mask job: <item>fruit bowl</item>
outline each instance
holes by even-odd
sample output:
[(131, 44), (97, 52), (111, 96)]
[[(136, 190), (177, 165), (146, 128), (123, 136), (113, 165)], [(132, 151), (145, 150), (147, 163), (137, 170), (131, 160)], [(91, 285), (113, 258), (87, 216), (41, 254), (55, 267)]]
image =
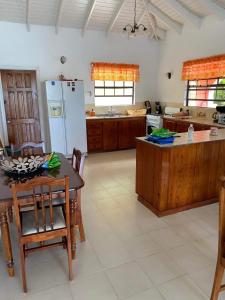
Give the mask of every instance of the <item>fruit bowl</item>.
[(19, 157), (15, 159), (13, 158), (7, 158), (1, 161), (0, 164), (0, 168), (4, 170), (7, 173), (14, 175), (23, 175), (35, 172), (36, 171), (41, 167), (45, 160), (45, 158), (40, 156), (31, 156), (27, 157)]

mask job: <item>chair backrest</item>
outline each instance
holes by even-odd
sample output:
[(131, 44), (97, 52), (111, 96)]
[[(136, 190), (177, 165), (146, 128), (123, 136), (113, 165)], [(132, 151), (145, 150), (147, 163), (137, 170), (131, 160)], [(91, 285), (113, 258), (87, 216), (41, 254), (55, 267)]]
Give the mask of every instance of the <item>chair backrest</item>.
[[(69, 230), (70, 226), (70, 215), (69, 192), (69, 178), (70, 177), (66, 176), (62, 179), (58, 179), (47, 177), (37, 177), (24, 183), (13, 183), (12, 186), (13, 203), (14, 207), (16, 223), (18, 230), (19, 234), (22, 235), (21, 220), (21, 209), (28, 205), (33, 205), (34, 217), (34, 223), (38, 233), (40, 227), (42, 228), (42, 232), (46, 232), (47, 220), (48, 219), (50, 224), (51, 230), (53, 230), (54, 224), (54, 220), (53, 199), (57, 192), (58, 191), (65, 191), (66, 216), (66, 225)], [(40, 205), (37, 204), (40, 203)]]
[(20, 156), (21, 155), (23, 156), (38, 155), (43, 155), (43, 142), (38, 143), (30, 142), (25, 142), (27, 143), (23, 143), (19, 148), (15, 148), (15, 147), (12, 143), (11, 146), (11, 155), (13, 156), (17, 155), (18, 152)]
[(221, 258), (225, 258), (225, 251), (224, 247), (225, 243), (225, 177), (223, 178), (221, 178), (221, 186), (219, 200), (219, 239), (218, 254)]
[(85, 155), (79, 150), (75, 148), (73, 149), (72, 160), (72, 166), (75, 171), (78, 172), (81, 177), (83, 177), (83, 171), (84, 167)]

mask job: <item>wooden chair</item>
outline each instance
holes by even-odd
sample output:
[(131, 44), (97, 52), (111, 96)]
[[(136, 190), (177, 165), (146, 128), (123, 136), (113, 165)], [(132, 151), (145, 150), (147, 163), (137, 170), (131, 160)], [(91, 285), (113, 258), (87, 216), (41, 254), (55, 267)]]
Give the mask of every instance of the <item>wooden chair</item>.
[[(56, 179), (45, 177), (38, 177), (24, 183), (12, 184), (13, 203), (14, 207), (16, 223), (18, 232), (21, 266), (23, 287), (24, 292), (27, 292), (26, 276), (25, 269), (25, 260), (26, 254), (37, 250), (41, 250), (56, 246), (62, 246), (67, 247), (69, 271), (69, 280), (72, 280), (72, 259), (71, 246), (70, 223), (69, 183), (69, 177), (67, 176), (63, 179)], [(65, 211), (63, 211), (61, 206), (54, 207), (52, 203), (53, 199), (56, 196), (58, 189), (65, 191)], [(44, 244), (45, 241), (56, 239), (59, 238), (59, 242), (53, 242), (50, 244)], [(32, 243), (37, 243), (37, 247), (30, 248), (26, 247)], [(29, 210), (24, 212), (24, 208), (29, 204)], [(25, 198), (23, 195), (29, 194), (30, 196)], [(41, 208), (38, 208), (38, 203), (41, 203)], [(33, 205), (33, 210), (30, 210), (30, 205)]]
[(23, 143), (19, 148), (16, 148), (14, 144), (11, 144), (11, 157), (18, 156), (17, 153), (22, 156), (39, 155), (43, 155), (43, 142), (38, 143), (30, 142), (25, 142), (27, 143)]
[[(72, 258), (74, 259), (76, 255), (76, 227), (78, 227), (80, 236), (80, 241), (82, 242), (86, 241), (84, 228), (82, 219), (81, 202), (81, 190), (77, 190), (79, 191), (74, 191), (70, 193), (70, 200), (71, 222), (71, 234), (72, 254)], [(81, 153), (81, 151), (74, 148), (73, 150), (72, 159), (72, 166), (75, 172), (78, 172), (81, 177), (83, 176), (83, 172), (84, 166), (85, 155)], [(54, 203), (54, 206), (60, 206), (58, 205), (64, 206), (64, 202), (58, 199), (55, 199), (53, 203)]]
[(225, 267), (225, 176), (222, 180), (220, 193), (219, 202), (219, 234), (218, 249), (217, 264), (215, 274), (213, 287), (211, 296), (210, 300), (217, 300), (220, 292), (225, 290), (225, 284), (222, 285), (222, 281)]
[[(81, 242), (85, 241), (85, 235), (83, 223), (82, 219), (81, 202), (81, 190), (78, 190), (77, 193), (75, 200), (76, 218), (75, 222), (79, 229), (80, 236), (80, 240)], [(74, 170), (79, 173), (79, 174), (83, 179), (83, 171), (84, 167), (85, 155), (81, 153), (81, 151), (77, 149), (74, 148), (73, 150), (72, 161), (72, 165)]]

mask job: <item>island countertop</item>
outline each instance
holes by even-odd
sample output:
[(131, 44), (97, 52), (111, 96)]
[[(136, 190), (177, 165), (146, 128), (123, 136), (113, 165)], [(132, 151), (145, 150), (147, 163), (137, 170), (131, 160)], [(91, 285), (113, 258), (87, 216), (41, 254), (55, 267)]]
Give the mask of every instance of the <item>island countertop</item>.
[(220, 178), (225, 175), (225, 129), (218, 129), (218, 136), (210, 136), (210, 130), (194, 132), (192, 141), (188, 141), (187, 133), (178, 133), (179, 137), (178, 136), (173, 144), (161, 145), (146, 141), (144, 137), (136, 139), (136, 192), (138, 195), (138, 200), (153, 211), (157, 216), (162, 216), (179, 212), (188, 209), (212, 203), (218, 201), (218, 197)]
[(188, 140), (188, 133), (178, 133), (175, 135), (175, 139), (173, 143), (171, 144), (157, 144), (146, 140), (146, 137), (138, 137), (137, 140), (140, 140), (144, 142), (152, 144), (156, 146), (164, 148), (171, 147), (181, 146), (194, 144), (211, 142), (225, 140), (225, 129), (218, 129), (218, 135), (214, 136), (210, 134), (210, 130), (200, 131), (194, 131), (193, 134), (193, 138), (192, 140)]

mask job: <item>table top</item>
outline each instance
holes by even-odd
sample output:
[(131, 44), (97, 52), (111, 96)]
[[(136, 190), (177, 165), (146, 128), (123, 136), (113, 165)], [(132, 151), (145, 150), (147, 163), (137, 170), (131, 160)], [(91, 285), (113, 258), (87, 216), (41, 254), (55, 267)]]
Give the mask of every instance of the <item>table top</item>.
[[(64, 176), (69, 176), (70, 182), (70, 190), (77, 190), (83, 187), (84, 186), (84, 182), (80, 175), (76, 172), (74, 172), (74, 171), (71, 164), (63, 154), (59, 153), (57, 153), (61, 161), (61, 166), (58, 168), (52, 169), (50, 170), (44, 169), (36, 176), (43, 176), (52, 177), (58, 179), (66, 177)], [(12, 177), (7, 176), (3, 170), (0, 170), (0, 204), (4, 202), (8, 202), (12, 201), (12, 194), (10, 186), (13, 179)]]
[(175, 135), (175, 139), (173, 143), (171, 144), (158, 144), (148, 141), (146, 141), (146, 137), (141, 137), (136, 139), (147, 143), (150, 143), (155, 146), (157, 147), (164, 148), (170, 148), (178, 146), (184, 146), (188, 145), (193, 144), (205, 143), (225, 140), (225, 129), (218, 129), (218, 135), (214, 136), (210, 135), (210, 130), (201, 131), (197, 131), (193, 132), (193, 138), (192, 140), (188, 140), (188, 133), (178, 133)]

